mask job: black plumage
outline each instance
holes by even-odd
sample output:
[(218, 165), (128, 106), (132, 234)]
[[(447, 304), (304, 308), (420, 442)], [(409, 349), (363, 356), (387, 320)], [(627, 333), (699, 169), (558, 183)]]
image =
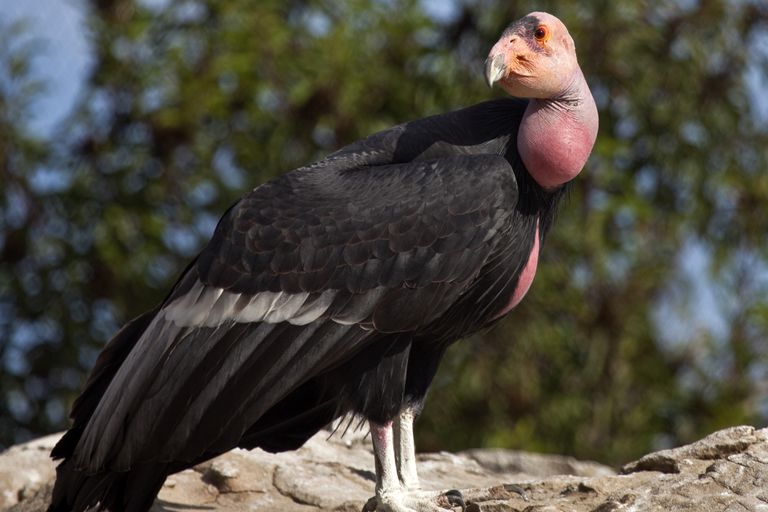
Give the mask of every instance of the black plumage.
[(516, 150), (517, 132), (527, 101), (502, 99), (400, 125), (352, 144), (320, 161), (261, 185), (240, 200), (222, 217), (209, 244), (185, 271), (167, 298), (156, 308), (126, 325), (107, 345), (72, 413), (74, 425), (52, 452), (61, 459), (50, 511), (80, 510), (97, 503), (115, 510), (147, 510), (167, 475), (238, 446), (276, 451), (295, 449), (331, 420), (351, 412), (381, 423), (392, 419), (405, 404), (420, 408), (443, 353), (453, 341), (494, 323), (510, 300), (537, 236), (545, 236), (564, 188), (545, 192), (527, 173)]

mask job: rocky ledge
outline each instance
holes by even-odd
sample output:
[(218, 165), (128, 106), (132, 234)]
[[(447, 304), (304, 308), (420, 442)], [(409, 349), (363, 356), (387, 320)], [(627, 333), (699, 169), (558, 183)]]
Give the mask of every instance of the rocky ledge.
[[(418, 458), (423, 487), (434, 489), (461, 489), (469, 504), (467, 511), (575, 512), (652, 511), (768, 511), (768, 429), (739, 426), (720, 431), (690, 445), (652, 453), (624, 466), (619, 474), (607, 467), (566, 457), (538, 455), (506, 450), (474, 450), (458, 453), (421, 454)], [(237, 510), (298, 512), (321, 511), (359, 511), (372, 493), (374, 484), (373, 460), (368, 441), (361, 436), (328, 439), (328, 433), (320, 433), (298, 451), (274, 455), (259, 451), (235, 450), (213, 460), (169, 477), (152, 511), (233, 511)], [(53, 481), (55, 464), (47, 456), (59, 436), (53, 435), (9, 449), (0, 455), (0, 510), (36, 512), (45, 510)]]

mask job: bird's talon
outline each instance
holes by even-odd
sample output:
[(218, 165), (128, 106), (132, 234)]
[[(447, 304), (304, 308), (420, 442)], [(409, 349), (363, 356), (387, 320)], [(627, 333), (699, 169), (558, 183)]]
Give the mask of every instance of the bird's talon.
[(463, 496), (461, 492), (457, 490), (448, 490), (443, 494), (446, 498), (451, 506), (454, 507), (458, 506), (461, 507), (462, 512), (466, 512), (467, 507)]
[(376, 497), (372, 497), (367, 501), (363, 507), (362, 512), (373, 512), (376, 510), (378, 503)]

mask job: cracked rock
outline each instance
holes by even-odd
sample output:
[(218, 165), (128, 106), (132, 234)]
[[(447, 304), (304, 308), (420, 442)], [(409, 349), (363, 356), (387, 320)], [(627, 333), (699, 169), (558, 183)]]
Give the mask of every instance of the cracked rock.
[[(461, 489), (471, 512), (523, 511), (528, 512), (605, 512), (639, 510), (652, 512), (687, 511), (768, 511), (768, 430), (742, 426), (722, 430), (686, 446), (652, 453), (624, 466), (620, 476), (606, 466), (565, 457), (532, 454), (506, 450), (473, 450), (456, 454), (447, 453), (421, 454), (418, 462), (423, 485), (427, 489)], [(153, 511), (236, 511), (240, 510), (298, 512), (323, 511), (358, 511), (373, 493), (374, 482), (373, 459), (368, 440), (359, 433), (341, 440), (322, 431), (298, 451), (272, 454), (257, 450), (234, 450), (215, 459), (169, 477), (153, 507)], [(0, 455), (0, 509), (16, 512), (41, 512), (46, 509), (55, 473), (55, 463), (48, 455), (59, 436), (54, 435), (11, 448)]]

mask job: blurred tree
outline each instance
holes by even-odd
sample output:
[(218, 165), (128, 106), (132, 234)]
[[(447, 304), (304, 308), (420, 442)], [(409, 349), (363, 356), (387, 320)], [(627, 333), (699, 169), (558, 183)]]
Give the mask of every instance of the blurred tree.
[[(624, 461), (653, 447), (686, 441), (727, 424), (768, 421), (766, 346), (768, 335), (768, 255), (765, 244), (768, 221), (759, 209), (768, 199), (768, 131), (754, 104), (760, 94), (753, 87), (767, 76), (768, 7), (760, 1), (658, 2), (544, 2), (481, 0), (443, 3), (408, 0), (289, 1), (101, 0), (91, 3), (90, 24), (95, 63), (79, 110), (63, 127), (50, 159), (39, 144), (4, 136), (0, 161), (27, 156), (4, 186), (0, 307), (3, 359), (0, 444), (64, 427), (66, 411), (100, 348), (121, 323), (162, 299), (175, 277), (207, 239), (222, 211), (247, 189), (379, 129), (417, 117), (460, 107), (491, 97), (481, 78), (483, 57), (508, 22), (536, 8), (556, 13), (569, 26), (601, 111), (601, 132), (592, 160), (578, 180), (545, 249), (537, 281), (523, 305), (500, 326), (452, 349), (441, 371), (418, 430), (421, 450), (491, 445), (561, 452), (613, 462)], [(33, 178), (38, 167), (53, 175), (56, 187), (40, 190)], [(23, 111), (1, 125), (16, 134)], [(3, 89), (1, 102), (24, 105)], [(19, 204), (29, 205), (20, 221), (12, 221)], [(715, 291), (716, 301), (703, 301), (702, 290)]]
[[(41, 381), (30, 376), (23, 352), (33, 352), (40, 345), (52, 340), (56, 327), (40, 314), (39, 297), (41, 286), (37, 273), (38, 263), (29, 258), (30, 253), (36, 252), (44, 259), (43, 251), (30, 236), (35, 224), (40, 221), (39, 203), (41, 199), (35, 185), (34, 177), (47, 157), (47, 151), (43, 144), (26, 130), (24, 120), (28, 115), (31, 103), (41, 91), (42, 85), (31, 77), (31, 62), (38, 48), (36, 42), (25, 36), (25, 25), (21, 23), (0, 23), (0, 263), (0, 365), (0, 391), (0, 448), (10, 440), (55, 428), (61, 423), (61, 418), (54, 424), (34, 421), (35, 406), (45, 403), (48, 388)], [(55, 400), (61, 404), (63, 397), (56, 395)], [(41, 336), (31, 334), (37, 330)]]

